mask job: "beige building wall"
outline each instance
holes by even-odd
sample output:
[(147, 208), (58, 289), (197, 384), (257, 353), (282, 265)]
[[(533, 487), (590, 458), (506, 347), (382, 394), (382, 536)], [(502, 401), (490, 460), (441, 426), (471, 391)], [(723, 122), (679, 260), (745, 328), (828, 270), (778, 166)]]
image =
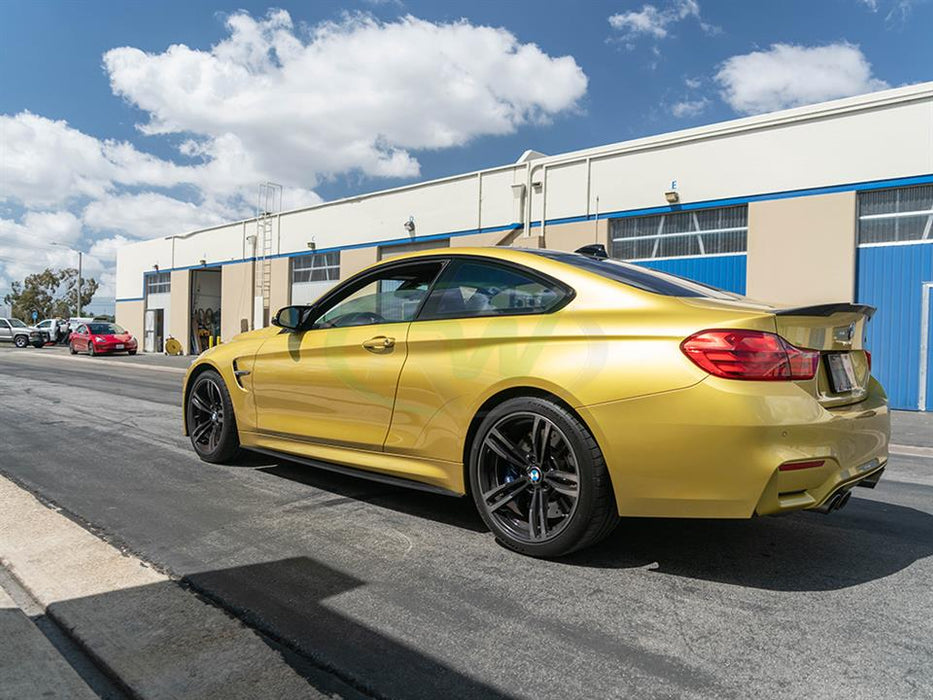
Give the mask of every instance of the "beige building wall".
[(190, 320), (191, 312), (190, 287), (191, 271), (187, 270), (171, 271), (171, 302), (169, 310), (169, 318), (165, 319), (166, 327), (166, 339), (170, 336), (176, 339), (182, 346), (184, 354), (188, 354), (189, 344)]
[(608, 236), (609, 222), (607, 218), (601, 220), (548, 225), (545, 231), (545, 248), (552, 250), (565, 251), (573, 251), (583, 246), (598, 243), (605, 245), (608, 252), (609, 248)]
[(510, 234), (505, 231), (490, 232), (456, 236), (450, 237), (450, 247), (485, 247), (498, 245)]
[(378, 250), (378, 245), (361, 248), (347, 249), (340, 251), (340, 280), (344, 280), (368, 266), (377, 262)]
[(271, 261), (270, 318), (273, 318), (279, 309), (289, 305), (291, 299), (290, 258), (276, 258)]
[(232, 337), (246, 330), (252, 329), (252, 318), (254, 294), (252, 261), (225, 265), (221, 268), (221, 307), (222, 311), (221, 320), (221, 338), (223, 342), (229, 341)]
[(135, 300), (131, 301), (116, 302), (115, 309), (115, 315), (116, 323), (120, 325), (131, 333), (138, 340), (140, 352), (141, 351), (144, 337), (144, 320), (145, 300)]
[(845, 192), (832, 194), (754, 202), (749, 204), (749, 221), (747, 267), (747, 296), (764, 301), (800, 305), (854, 300), (855, 291), (856, 233), (856, 192)]

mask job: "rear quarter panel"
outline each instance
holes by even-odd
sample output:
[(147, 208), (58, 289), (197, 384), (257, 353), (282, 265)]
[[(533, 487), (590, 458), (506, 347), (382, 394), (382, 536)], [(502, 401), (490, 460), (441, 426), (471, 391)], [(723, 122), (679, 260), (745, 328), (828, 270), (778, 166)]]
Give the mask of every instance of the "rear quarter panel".
[(476, 413), (488, 399), (508, 389), (533, 388), (552, 393), (574, 408), (673, 391), (698, 383), (708, 376), (685, 357), (678, 346), (687, 335), (701, 328), (726, 325), (773, 330), (773, 320), (768, 315), (717, 311), (699, 313), (674, 298), (645, 294), (608, 293), (596, 299), (579, 298), (563, 309), (551, 314), (428, 321), (411, 323), (408, 336), (408, 357), (401, 374), (393, 418), (385, 449), (390, 451), (453, 461), (462, 460), (467, 431)]

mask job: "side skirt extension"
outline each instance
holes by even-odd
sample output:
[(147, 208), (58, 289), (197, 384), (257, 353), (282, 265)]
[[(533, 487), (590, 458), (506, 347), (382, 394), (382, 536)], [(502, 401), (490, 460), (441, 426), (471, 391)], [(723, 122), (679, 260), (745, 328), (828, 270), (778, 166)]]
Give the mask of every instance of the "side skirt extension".
[(461, 498), (462, 494), (436, 486), (412, 480), (319, 460), (262, 448), (244, 447), (244, 449), (269, 456), (340, 474), (369, 480), (380, 483), (452, 497)]

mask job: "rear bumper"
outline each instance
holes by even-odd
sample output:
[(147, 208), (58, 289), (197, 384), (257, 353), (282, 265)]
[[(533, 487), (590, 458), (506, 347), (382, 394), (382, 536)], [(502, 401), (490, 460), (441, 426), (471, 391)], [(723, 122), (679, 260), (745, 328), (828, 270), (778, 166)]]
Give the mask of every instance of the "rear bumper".
[[(585, 407), (578, 410), (596, 436), (608, 464), (621, 516), (740, 518), (820, 507), (832, 494), (880, 471), (887, 462), (890, 421), (886, 397), (880, 384), (872, 378), (865, 398), (857, 404), (836, 408), (825, 408), (794, 382), (739, 382), (711, 377), (691, 387), (658, 395)], [(782, 472), (778, 469), (784, 462), (825, 460), (821, 467)]]

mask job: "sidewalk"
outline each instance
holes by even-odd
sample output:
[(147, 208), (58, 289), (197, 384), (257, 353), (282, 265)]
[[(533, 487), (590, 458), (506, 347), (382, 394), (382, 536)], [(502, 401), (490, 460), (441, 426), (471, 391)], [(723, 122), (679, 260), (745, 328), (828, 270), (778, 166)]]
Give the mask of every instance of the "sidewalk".
[[(0, 477), (0, 582), (9, 577), (38, 607), (106, 677), (116, 679), (132, 698), (157, 698), (325, 698), (304, 673), (343, 697), (360, 697), (321, 670), (298, 673), (272, 643), (220, 609), (208, 603), (142, 561), (111, 546), (8, 480)], [(0, 591), (0, 700), (39, 697), (98, 698), (11, 596)]]
[(92, 700), (98, 697), (21, 607), (10, 596), (4, 588), (0, 586), (0, 700), (17, 700), (34, 697)]
[(891, 428), (892, 426), (891, 443), (895, 445), (907, 445), (928, 448), (933, 448), (933, 411), (922, 412), (916, 411), (892, 411)]

